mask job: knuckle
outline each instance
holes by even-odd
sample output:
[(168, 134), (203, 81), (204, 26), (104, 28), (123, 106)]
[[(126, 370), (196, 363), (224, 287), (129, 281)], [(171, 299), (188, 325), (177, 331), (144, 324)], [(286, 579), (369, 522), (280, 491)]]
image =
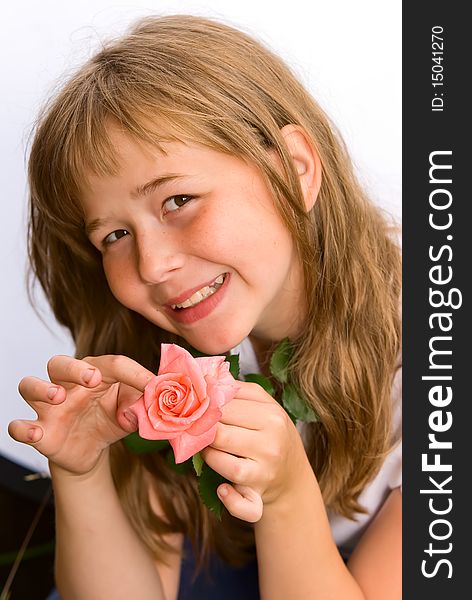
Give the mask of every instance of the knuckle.
[(270, 461), (271, 462), (276, 462), (282, 457), (283, 453), (282, 449), (279, 443), (276, 443), (274, 440), (273, 442), (267, 445), (265, 451), (265, 455)]
[(242, 483), (246, 481), (247, 475), (247, 467), (243, 459), (237, 459), (233, 465), (232, 470), (232, 480), (236, 483)]
[(221, 423), (218, 423), (217, 426), (214, 444), (219, 447), (226, 447), (228, 443), (228, 436), (224, 429), (221, 425)]
[(126, 356), (120, 354), (116, 354), (114, 355), (108, 355), (108, 356), (110, 363), (111, 368), (116, 371), (119, 371), (125, 368), (129, 360)]
[(287, 427), (289, 418), (286, 412), (281, 407), (275, 406), (268, 417), (268, 421), (271, 427), (272, 428), (277, 431), (283, 431)]
[(112, 355), (108, 355), (112, 363), (112, 364), (119, 365), (123, 364), (125, 358), (123, 355), (119, 354), (110, 354)]
[(253, 394), (259, 394), (262, 390), (261, 386), (257, 383), (253, 382), (246, 382), (245, 384), (248, 388), (249, 391)]

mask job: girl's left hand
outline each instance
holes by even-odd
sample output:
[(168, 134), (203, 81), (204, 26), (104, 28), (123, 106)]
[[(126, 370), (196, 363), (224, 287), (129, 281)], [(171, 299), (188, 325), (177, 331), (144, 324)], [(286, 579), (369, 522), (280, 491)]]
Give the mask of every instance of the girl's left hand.
[(285, 410), (258, 384), (238, 381), (240, 388), (234, 399), (223, 407), (214, 442), (201, 453), (209, 466), (235, 485), (222, 484), (218, 489), (218, 494), (225, 506), (232, 515), (251, 522), (258, 521), (262, 514), (262, 504), (266, 506), (280, 500), (297, 488), (297, 483), (303, 480), (309, 463), (299, 433)]

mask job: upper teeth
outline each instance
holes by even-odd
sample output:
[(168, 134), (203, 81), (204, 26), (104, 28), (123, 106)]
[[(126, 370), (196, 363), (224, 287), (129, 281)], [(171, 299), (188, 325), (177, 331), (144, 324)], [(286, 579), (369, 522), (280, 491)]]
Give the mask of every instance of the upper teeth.
[(171, 306), (173, 309), (178, 308), (187, 308), (196, 305), (206, 298), (215, 293), (219, 287), (223, 284), (225, 276), (221, 273), (210, 286), (205, 286), (196, 292), (190, 297), (183, 302), (178, 304), (172, 304)]

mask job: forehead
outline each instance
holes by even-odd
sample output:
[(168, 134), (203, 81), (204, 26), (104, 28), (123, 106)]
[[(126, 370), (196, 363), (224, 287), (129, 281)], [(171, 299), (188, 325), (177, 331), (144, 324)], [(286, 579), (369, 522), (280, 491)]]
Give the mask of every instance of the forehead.
[(142, 185), (144, 180), (148, 175), (150, 171), (155, 172), (169, 168), (173, 162), (182, 164), (182, 154), (188, 154), (189, 149), (187, 143), (178, 141), (170, 141), (162, 136), (156, 136), (156, 140), (152, 143), (138, 139), (127, 132), (112, 126), (107, 131), (108, 158), (102, 169), (96, 164), (85, 165), (81, 185), (81, 197), (97, 191), (113, 182), (124, 178), (135, 180), (135, 186)]
[(257, 169), (241, 158), (189, 140), (183, 141), (179, 140), (159, 139), (158, 144), (152, 144), (138, 140), (127, 133), (114, 127), (109, 133), (110, 144), (113, 149), (114, 168), (106, 172), (98, 173), (91, 170), (86, 171), (82, 186), (81, 199), (85, 204), (91, 199), (122, 196), (126, 194), (131, 199), (137, 198), (165, 184), (178, 180), (182, 180), (188, 183), (234, 183), (248, 176), (252, 178), (256, 173)]

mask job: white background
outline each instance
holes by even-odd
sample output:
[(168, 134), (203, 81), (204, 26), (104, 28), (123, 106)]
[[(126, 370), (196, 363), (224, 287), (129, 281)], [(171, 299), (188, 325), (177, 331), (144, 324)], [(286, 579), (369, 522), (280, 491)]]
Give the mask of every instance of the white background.
[(122, 32), (136, 17), (152, 14), (187, 13), (214, 17), (244, 29), (263, 40), (287, 61), (333, 119), (346, 139), (359, 174), (374, 200), (400, 220), (401, 200), (401, 0), (331, 0), (288, 0), (284, 2), (245, 0), (130, 1), (126, 3), (97, 0), (66, 2), (62, 0), (27, 1), (4, 4), (2, 11), (3, 30), (0, 39), (0, 55), (2, 59), (2, 93), (0, 97), (2, 128), (0, 139), (0, 196), (2, 223), (2, 251), (0, 257), (1, 287), (1, 350), (0, 453), (34, 470), (45, 470), (47, 461), (34, 450), (11, 440), (7, 432), (7, 423), (14, 418), (32, 418), (33, 413), (17, 393), (18, 380), (28, 374), (44, 377), (46, 361), (54, 354), (73, 354), (73, 346), (66, 332), (54, 325), (53, 318), (41, 302), (44, 324), (29, 305), (25, 289), (25, 230), (26, 204), (25, 161), (30, 133), (40, 106), (56, 85), (94, 50), (102, 38)]

